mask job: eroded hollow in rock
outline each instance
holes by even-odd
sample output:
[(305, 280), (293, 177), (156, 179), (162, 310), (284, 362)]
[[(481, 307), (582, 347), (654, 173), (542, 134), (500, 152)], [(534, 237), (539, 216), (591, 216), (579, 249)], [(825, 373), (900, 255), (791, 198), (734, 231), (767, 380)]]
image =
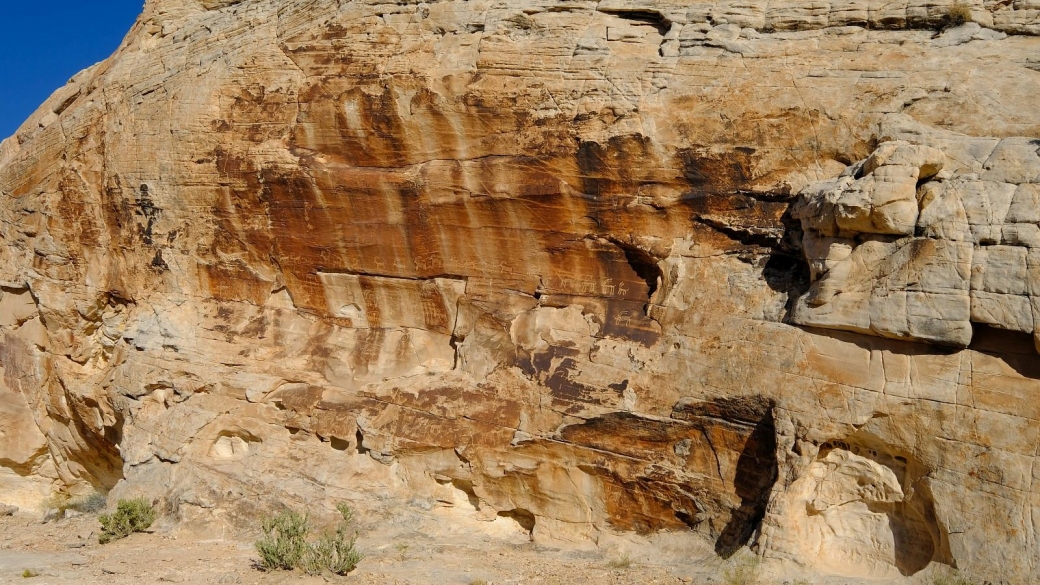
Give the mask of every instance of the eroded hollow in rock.
[[(730, 454), (736, 456), (735, 464), (724, 474), (731, 480), (731, 488), (739, 503), (717, 535), (715, 549), (720, 556), (727, 558), (749, 543), (764, 517), (770, 493), (778, 475), (776, 431), (773, 410), (775, 405), (772, 400), (757, 396), (718, 399), (702, 402), (680, 402), (673, 410), (672, 417), (689, 421), (705, 430), (704, 436), (717, 458), (719, 449), (710, 438), (719, 434), (715, 429), (735, 432), (741, 439), (736, 443), (742, 445), (741, 451)], [(718, 458), (720, 472), (722, 476), (722, 458)]]
[(907, 453), (898, 452), (870, 433), (859, 433), (844, 439), (824, 443), (803, 477), (791, 487), (797, 495), (793, 514), (805, 514), (800, 518), (792, 518), (796, 536), (806, 554), (815, 555), (815, 565), (833, 574), (882, 578), (915, 575), (933, 562), (954, 565), (946, 531), (937, 517), (927, 469)]
[(348, 440), (341, 439), (337, 437), (333, 436), (330, 439), (330, 444), (332, 448), (338, 451), (346, 451), (350, 448), (351, 444)]
[(514, 520), (521, 528), (529, 534), (533, 533), (536, 523), (536, 518), (532, 513), (524, 509), (518, 508), (511, 510), (498, 512), (498, 516)]
[(767, 501), (777, 477), (776, 443), (772, 401), (758, 396), (702, 401), (679, 401), (668, 419), (621, 412), (609, 414), (561, 429), (559, 440), (588, 450), (577, 464), (579, 469), (595, 480), (603, 496), (608, 521), (617, 528), (645, 533), (660, 530), (692, 529), (716, 540), (718, 553), (726, 557), (749, 542), (764, 516)]
[(998, 359), (1020, 375), (1031, 380), (1040, 380), (1040, 362), (1036, 355), (1036, 347), (1033, 335), (1026, 333), (1006, 330), (983, 324), (973, 323), (972, 341), (969, 348), (979, 352), (985, 353)]
[(464, 494), (468, 502), (473, 508), (475, 510), (479, 511), (481, 507), (479, 498), (476, 494), (473, 483), (472, 481), (463, 479), (452, 479), (450, 482), (453, 487)]
[(367, 455), (371, 450), (364, 446), (364, 436), (360, 428), (356, 432), (355, 443), (357, 455)]
[(646, 282), (648, 289), (647, 297), (649, 302), (660, 285), (663, 277), (662, 271), (659, 267), (655, 258), (645, 251), (635, 246), (616, 239), (609, 239), (609, 241), (621, 249), (633, 271)]

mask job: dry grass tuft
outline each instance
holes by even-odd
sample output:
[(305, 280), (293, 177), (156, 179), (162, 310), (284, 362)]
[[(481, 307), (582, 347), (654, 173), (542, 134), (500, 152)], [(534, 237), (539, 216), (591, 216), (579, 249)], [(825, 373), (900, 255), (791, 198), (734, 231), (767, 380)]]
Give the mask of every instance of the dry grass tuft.
[(623, 554), (619, 557), (611, 560), (606, 564), (607, 568), (623, 570), (631, 568), (634, 564), (634, 560), (627, 554)]
[(973, 20), (972, 11), (971, 7), (967, 4), (960, 2), (955, 2), (943, 17), (940, 24), (940, 30), (944, 30), (960, 26)]
[(747, 556), (739, 559), (733, 559), (733, 562), (723, 570), (723, 583), (726, 585), (755, 585), (759, 582), (760, 558), (756, 556)]

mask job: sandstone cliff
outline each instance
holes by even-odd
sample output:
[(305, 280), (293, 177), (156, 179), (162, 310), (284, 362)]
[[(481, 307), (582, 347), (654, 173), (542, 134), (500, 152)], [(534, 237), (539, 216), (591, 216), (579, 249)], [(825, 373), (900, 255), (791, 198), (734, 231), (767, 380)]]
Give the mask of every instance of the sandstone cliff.
[(416, 500), (519, 526), (540, 541), (590, 542), (613, 533), (673, 531), (711, 540), (722, 556), (745, 545), (834, 574), (899, 579), (939, 562), (994, 579), (1027, 578), (1040, 570), (1040, 401), (1040, 154), (1040, 4), (1033, 0), (969, 2), (971, 22), (955, 27), (947, 0), (740, 1), (374, 0), (151, 0), (115, 56), (73, 78), (0, 147), (0, 491), (5, 503), (30, 507), (55, 490), (139, 492), (161, 496), (169, 513), (185, 521), (240, 521), (277, 500), (316, 503), (347, 499), (369, 508)]

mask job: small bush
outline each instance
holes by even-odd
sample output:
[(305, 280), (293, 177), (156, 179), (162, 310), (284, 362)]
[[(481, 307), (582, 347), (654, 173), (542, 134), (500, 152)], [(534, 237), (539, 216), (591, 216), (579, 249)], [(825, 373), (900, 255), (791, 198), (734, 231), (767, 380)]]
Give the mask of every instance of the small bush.
[(336, 575), (345, 575), (354, 570), (362, 559), (363, 555), (355, 548), (357, 535), (347, 537), (344, 526), (340, 526), (335, 533), (322, 535), (317, 542), (311, 545), (303, 560), (303, 569), (310, 574), (319, 574), (326, 570)]
[(619, 557), (615, 559), (610, 560), (607, 564), (607, 568), (614, 569), (627, 569), (631, 568), (634, 562), (632, 558), (628, 554), (624, 554)]
[(35, 572), (30, 569), (26, 569), (22, 572), (21, 576), (24, 578), (33, 578), (39, 576), (39, 574)]
[(69, 496), (67, 494), (59, 493), (54, 493), (42, 501), (40, 505), (44, 510), (57, 509), (62, 512), (63, 512), (69, 500)]
[(99, 493), (95, 492), (87, 496), (75, 499), (69, 501), (67, 507), (80, 512), (93, 514), (99, 512), (104, 509), (107, 503), (107, 497)]
[(971, 7), (965, 3), (959, 2), (955, 2), (943, 17), (940, 24), (940, 30), (957, 27), (972, 21), (973, 20)]
[(309, 542), (310, 528), (308, 518), (292, 510), (286, 511), (265, 520), (262, 524), (263, 537), (254, 544), (260, 556), (260, 567), (264, 570), (289, 570), (300, 569), (310, 574), (320, 574), (327, 571), (337, 575), (345, 575), (356, 568), (363, 556), (356, 548), (357, 534), (348, 535), (349, 526), (353, 518), (353, 511), (345, 504), (338, 504), (337, 508), (342, 518), (334, 533), (323, 533), (315, 542)]
[(261, 558), (260, 563), (265, 570), (292, 570), (299, 566), (307, 550), (308, 545), (306, 540), (309, 530), (307, 518), (293, 511), (287, 511), (264, 520), (261, 528), (264, 536), (254, 544)]
[(66, 510), (70, 509), (85, 513), (97, 513), (104, 509), (107, 503), (107, 499), (105, 495), (96, 492), (84, 497), (72, 498), (69, 494), (59, 492), (52, 495), (43, 502), (43, 507), (48, 510), (53, 509), (58, 510), (59, 514), (64, 514)]
[(157, 516), (149, 501), (143, 498), (136, 498), (129, 500), (119, 500), (116, 512), (112, 514), (103, 514), (99, 516), (102, 529), (99, 539), (99, 544), (106, 544), (114, 540), (124, 538), (135, 532), (142, 532), (151, 526)]

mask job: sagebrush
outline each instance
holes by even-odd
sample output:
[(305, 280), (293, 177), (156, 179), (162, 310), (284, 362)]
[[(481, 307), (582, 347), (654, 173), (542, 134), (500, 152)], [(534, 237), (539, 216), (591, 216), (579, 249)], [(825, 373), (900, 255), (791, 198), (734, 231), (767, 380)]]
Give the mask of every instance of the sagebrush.
[(156, 518), (156, 513), (151, 503), (143, 498), (123, 499), (118, 501), (116, 511), (112, 514), (103, 514), (98, 517), (102, 530), (99, 536), (99, 543), (103, 544), (126, 537), (135, 532), (144, 531), (152, 525)]
[(342, 517), (334, 532), (323, 533), (315, 540), (310, 540), (311, 529), (308, 517), (290, 509), (264, 520), (261, 527), (264, 536), (254, 544), (260, 557), (259, 566), (265, 570), (302, 570), (310, 574), (320, 574), (326, 571), (336, 575), (345, 575), (356, 568), (363, 556), (356, 548), (357, 533), (348, 534), (354, 513), (347, 504), (338, 504), (337, 509)]

